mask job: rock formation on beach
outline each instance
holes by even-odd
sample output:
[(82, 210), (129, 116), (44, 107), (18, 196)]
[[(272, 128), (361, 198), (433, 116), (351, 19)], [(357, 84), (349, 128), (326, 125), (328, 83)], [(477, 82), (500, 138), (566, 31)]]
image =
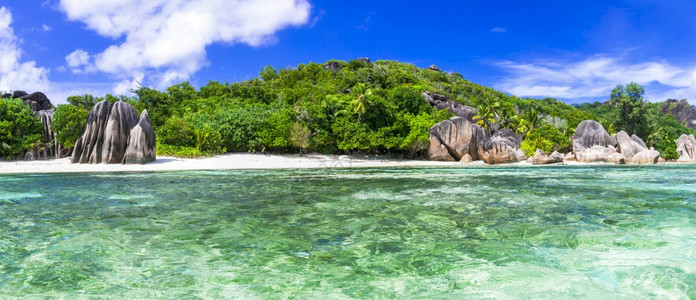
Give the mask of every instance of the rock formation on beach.
[(430, 147), (428, 151), (428, 158), (431, 160), (450, 161), (460, 161), (468, 155), (467, 160), (481, 160), (490, 164), (519, 162), (526, 159), (520, 148), (521, 139), (518, 135), (507, 129), (503, 129), (488, 137), (483, 128), (464, 118), (457, 116), (434, 125), (430, 130)]
[(677, 162), (683, 162), (696, 163), (696, 139), (693, 134), (690, 135), (682, 134), (676, 142), (677, 152), (680, 156)]
[(513, 163), (523, 161), (527, 159), (523, 152), (520, 150), (520, 146), (522, 139), (517, 134), (506, 128), (498, 131), (492, 136), (481, 141), (478, 145), (478, 154), (480, 159), (489, 164)]
[(537, 149), (534, 155), (527, 160), (533, 164), (548, 164), (559, 163), (564, 161), (564, 156), (558, 152), (554, 151), (551, 155), (547, 155), (543, 150), (539, 149)]
[[(610, 136), (600, 123), (592, 120), (585, 120), (578, 125), (575, 136), (573, 138), (573, 152), (578, 162), (593, 162), (636, 163), (640, 164), (657, 163), (660, 153), (652, 149), (648, 149), (642, 139), (635, 135), (629, 136), (626, 132), (621, 131), (614, 136)], [(613, 155), (618, 153), (623, 157)]]
[(81, 137), (76, 141), (71, 160), (72, 163), (138, 163), (142, 164), (156, 160), (156, 143), (154, 131), (150, 123), (147, 111), (143, 111), (139, 119), (134, 108), (127, 103), (120, 101), (113, 104), (106, 101), (101, 101), (94, 106), (88, 117), (85, 131)]
[(684, 124), (689, 128), (696, 129), (696, 107), (690, 105), (686, 99), (679, 100), (673, 99), (667, 99), (663, 105), (660, 110), (661, 113), (667, 113), (671, 114), (680, 122)]
[(453, 161), (460, 161), (464, 155), (468, 154), (472, 159), (477, 160), (478, 156), (478, 145), (485, 136), (484, 130), (479, 126), (462, 117), (454, 117), (450, 119), (443, 121), (433, 126), (430, 130), (430, 148), (428, 152), (428, 157), (430, 160)]

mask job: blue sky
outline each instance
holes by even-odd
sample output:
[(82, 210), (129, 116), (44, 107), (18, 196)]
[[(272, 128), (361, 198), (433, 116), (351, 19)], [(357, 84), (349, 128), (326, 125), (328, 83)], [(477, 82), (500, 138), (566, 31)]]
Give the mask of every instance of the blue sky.
[(67, 95), (87, 93), (97, 95), (125, 93), (138, 83), (160, 89), (186, 79), (198, 87), (210, 81), (232, 82), (253, 78), (263, 66), (291, 67), (301, 63), (362, 57), (398, 60), (424, 67), (434, 63), (446, 71), (458, 72), (471, 81), (524, 97), (555, 97), (571, 103), (606, 99), (615, 84), (635, 81), (645, 85), (649, 101), (661, 101), (667, 98), (696, 99), (696, 11), (696, 1), (428, 1), (249, 0), (236, 2), (221, 0), (50, 0), (44, 1), (6, 0), (0, 3), (0, 90), (43, 90), (55, 103), (63, 103)]

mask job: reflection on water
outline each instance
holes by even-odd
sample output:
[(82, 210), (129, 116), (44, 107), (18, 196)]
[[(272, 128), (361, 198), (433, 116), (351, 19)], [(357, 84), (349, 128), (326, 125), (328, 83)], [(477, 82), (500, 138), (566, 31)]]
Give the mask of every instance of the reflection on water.
[(408, 298), (506, 298), (510, 296), (532, 298), (696, 298), (696, 168), (688, 166), (567, 167), (569, 166), (447, 169), (395, 169), (216, 171), (117, 174), (0, 175), (0, 295), (50, 297), (74, 296), (128, 298)]

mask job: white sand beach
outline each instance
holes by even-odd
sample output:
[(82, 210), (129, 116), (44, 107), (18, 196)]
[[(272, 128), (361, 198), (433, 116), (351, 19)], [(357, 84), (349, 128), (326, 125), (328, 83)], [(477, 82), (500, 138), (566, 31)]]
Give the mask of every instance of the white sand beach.
[(343, 168), (366, 167), (407, 167), (422, 166), (441, 167), (462, 166), (459, 162), (443, 162), (420, 160), (397, 159), (374, 156), (357, 155), (353, 156), (343, 155), (338, 156), (313, 154), (304, 156), (294, 155), (277, 155), (242, 153), (232, 153), (208, 158), (192, 159), (159, 156), (155, 162), (142, 165), (103, 164), (70, 164), (70, 158), (63, 158), (55, 160), (39, 161), (8, 161), (0, 162), (0, 174), (25, 173), (63, 173), (86, 172), (127, 172), (150, 171), (201, 170), (254, 169), (285, 169), (308, 168)]

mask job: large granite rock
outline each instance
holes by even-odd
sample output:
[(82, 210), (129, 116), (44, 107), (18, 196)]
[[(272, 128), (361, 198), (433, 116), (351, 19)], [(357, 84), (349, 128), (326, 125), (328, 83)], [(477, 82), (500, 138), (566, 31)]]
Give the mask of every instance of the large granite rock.
[[(476, 161), (478, 157), (478, 153), (477, 148), (479, 143), (485, 136), (484, 130), (479, 126), (461, 117), (455, 117), (441, 122), (433, 126), (430, 130), (430, 138), (431, 142), (428, 154), (429, 159), (433, 160), (458, 161), (465, 155), (468, 154)], [(443, 153), (446, 148), (449, 158)]]
[(156, 159), (156, 139), (154, 130), (149, 120), (149, 116), (146, 109), (141, 114), (137, 125), (131, 129), (125, 154), (122, 161), (123, 164), (143, 164), (155, 161)]
[(535, 153), (532, 157), (529, 158), (529, 161), (533, 164), (550, 164), (563, 162), (564, 158), (564, 156), (559, 153), (555, 151), (549, 156), (543, 150), (539, 149), (537, 149)]
[(518, 135), (506, 128), (505, 128), (497, 132), (492, 136), (481, 141), (478, 145), (478, 157), (488, 164), (492, 164), (511, 163), (523, 161), (527, 159), (523, 152), (520, 149), (520, 145), (522, 140)]
[(598, 145), (596, 145), (589, 148), (584, 149), (575, 153), (576, 161), (581, 162), (606, 162), (608, 158), (611, 154), (617, 153), (615, 148), (611, 145), (606, 147)]
[(667, 99), (663, 105), (660, 110), (660, 112), (665, 113), (669, 113), (673, 115), (677, 120), (684, 124), (689, 128), (696, 129), (696, 107), (690, 105), (686, 99), (679, 100), (673, 99)]
[(447, 109), (456, 115), (460, 117), (464, 118), (473, 123), (475, 123), (472, 117), (476, 116), (478, 111), (474, 108), (467, 106), (461, 104), (455, 101), (448, 100), (445, 96), (438, 94), (434, 93), (432, 94), (426, 91), (422, 93), (426, 101), (432, 106), (440, 110)]
[(429, 136), (430, 142), (429, 148), (427, 154), (427, 159), (435, 161), (454, 161), (454, 157), (450, 154), (446, 146), (440, 142), (440, 139), (435, 135), (431, 133)]
[(676, 142), (676, 147), (677, 152), (680, 156), (677, 162), (696, 162), (696, 139), (693, 134), (690, 135), (682, 134)]
[(657, 151), (653, 149), (649, 149), (638, 153), (635, 155), (633, 157), (630, 161), (630, 163), (639, 164), (654, 164), (658, 163), (660, 157), (660, 153)]
[(576, 132), (573, 138), (573, 152), (578, 162), (603, 162), (607, 160), (608, 156), (616, 152), (617, 141), (616, 138), (609, 135), (600, 123), (592, 120), (585, 120), (578, 125)]
[(44, 147), (43, 149), (39, 149), (38, 154), (37, 152), (38, 159), (48, 159), (55, 158), (60, 151), (60, 147), (57, 145), (56, 140), (55, 134), (51, 128), (55, 109), (52, 108), (47, 110), (41, 110), (34, 113), (40, 119), (43, 126), (43, 130), (42, 135), (45, 139), (49, 141)]
[(573, 152), (576, 153), (585, 149), (591, 148), (594, 146), (601, 146), (605, 147), (610, 146), (616, 147), (616, 139), (608, 134), (601, 124), (593, 120), (585, 120), (578, 125), (573, 140)]
[(620, 153), (613, 153), (606, 158), (606, 162), (620, 164), (624, 164), (626, 163), (626, 159), (625, 156)]
[(617, 151), (623, 155), (627, 162), (630, 162), (635, 155), (648, 149), (644, 142), (637, 136), (635, 134), (629, 137), (625, 131), (619, 131), (615, 136), (617, 143)]
[[(85, 131), (81, 137), (77, 140), (71, 160), (74, 163), (122, 163), (124, 158), (129, 141), (131, 130), (142, 122), (146, 122), (149, 126), (141, 125), (143, 133), (142, 136), (154, 138), (154, 134), (145, 133), (147, 127), (151, 128), (146, 112), (143, 118), (139, 119), (134, 108), (125, 102), (119, 101), (113, 104), (105, 101), (101, 101), (94, 106), (88, 117)], [(145, 148), (145, 144), (155, 143), (155, 141), (146, 141), (146, 143), (136, 147), (134, 143), (134, 151)]]

